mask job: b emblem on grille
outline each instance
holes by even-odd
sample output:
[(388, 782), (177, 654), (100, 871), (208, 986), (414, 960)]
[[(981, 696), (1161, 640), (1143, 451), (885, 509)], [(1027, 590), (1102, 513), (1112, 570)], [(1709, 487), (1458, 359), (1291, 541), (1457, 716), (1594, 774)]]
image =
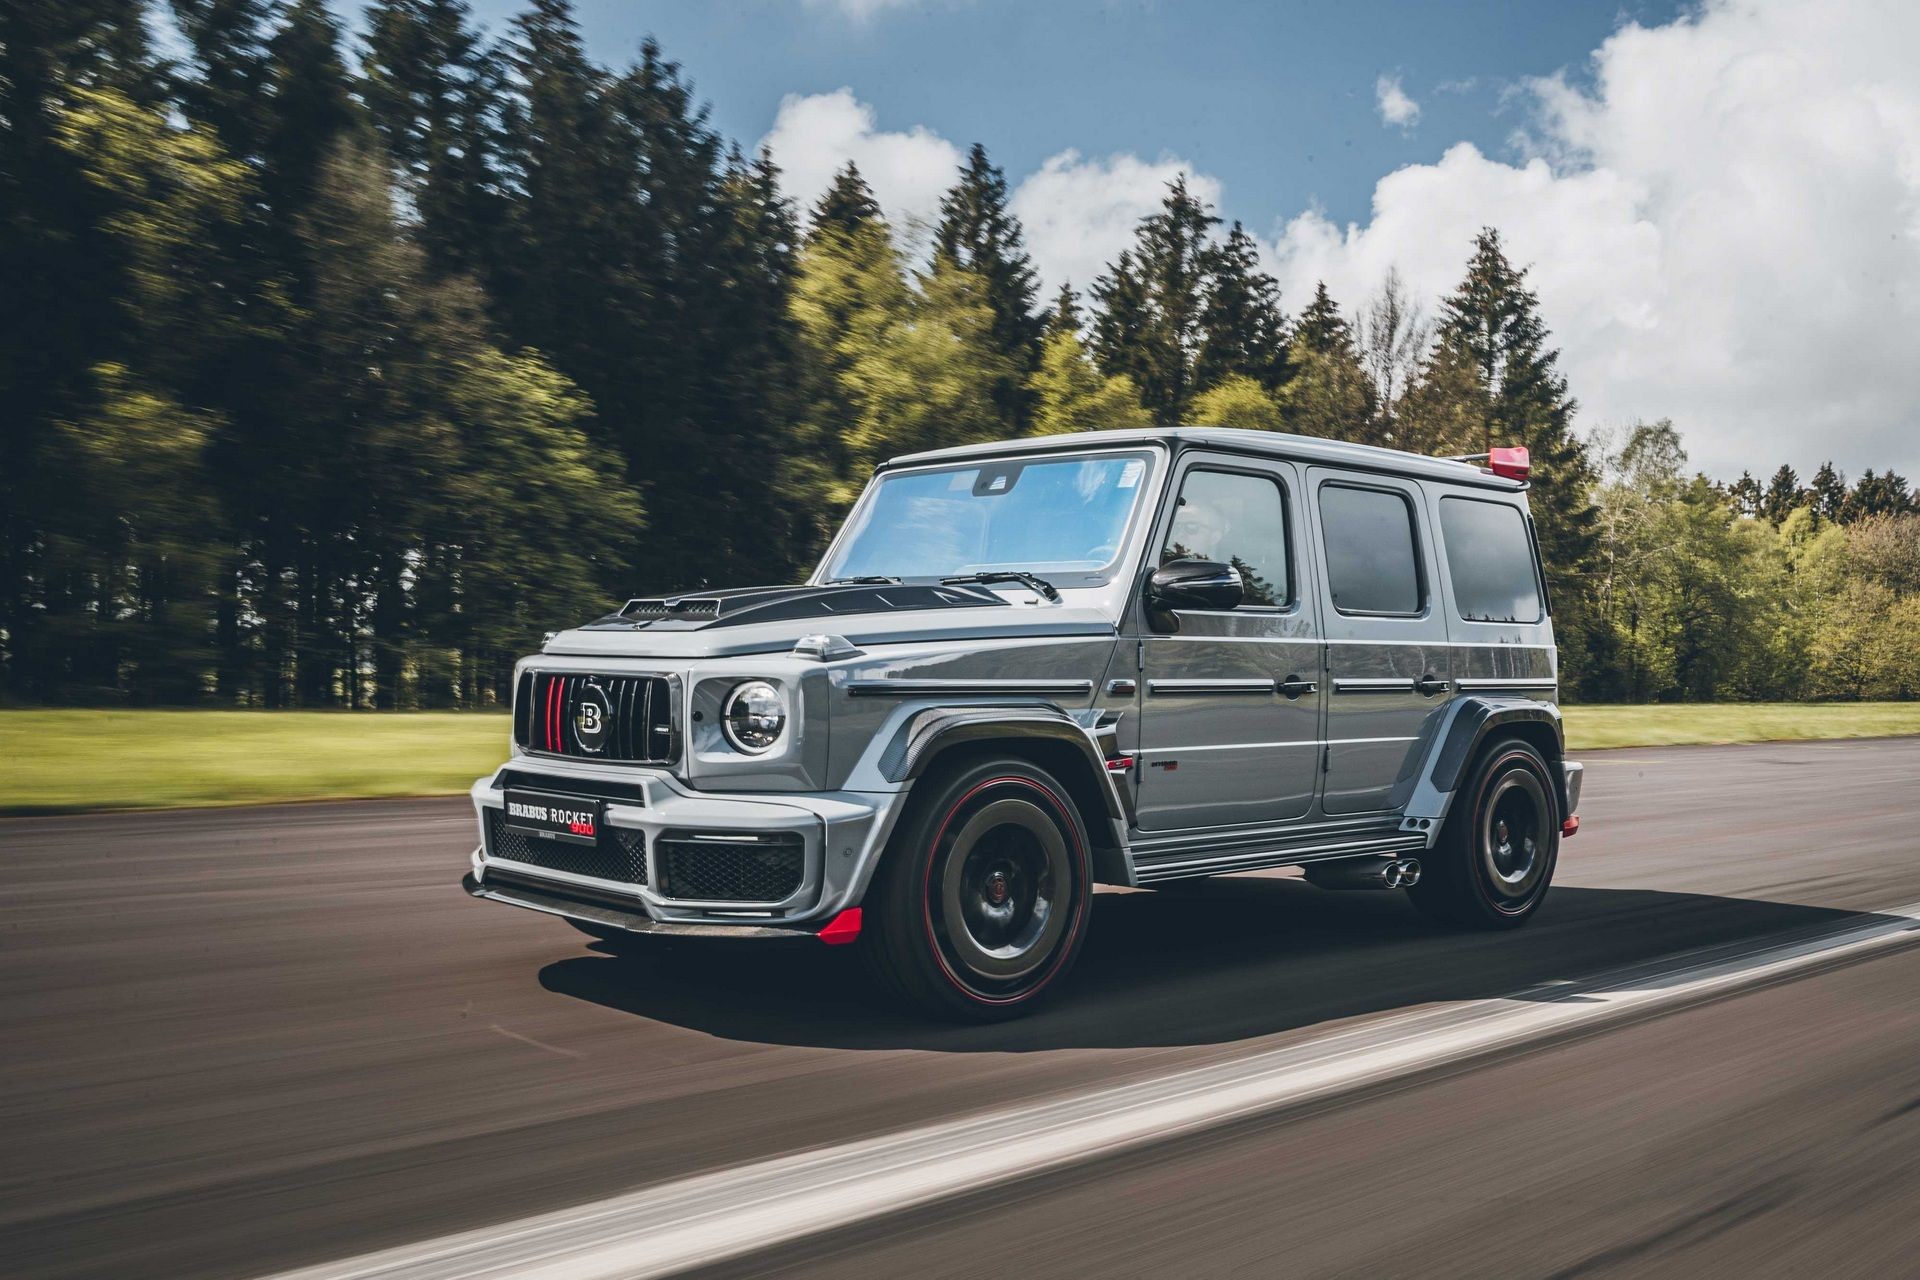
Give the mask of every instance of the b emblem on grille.
[(582, 684), (577, 693), (573, 721), (574, 735), (579, 746), (585, 752), (597, 754), (604, 749), (611, 722), (611, 706), (606, 691), (596, 680), (588, 680)]

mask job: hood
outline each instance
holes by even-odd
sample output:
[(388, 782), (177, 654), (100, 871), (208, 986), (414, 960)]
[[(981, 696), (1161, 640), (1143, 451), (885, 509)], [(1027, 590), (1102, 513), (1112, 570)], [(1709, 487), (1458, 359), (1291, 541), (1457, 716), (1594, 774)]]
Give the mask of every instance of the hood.
[(856, 645), (911, 642), (923, 640), (1111, 633), (1113, 622), (1095, 611), (1057, 604), (1015, 605), (982, 585), (839, 584), (754, 587), (637, 598), (616, 612), (552, 637), (543, 650), (548, 654), (630, 656), (719, 656), (784, 651), (805, 635), (827, 633), (842, 636)]
[(582, 631), (666, 631), (708, 630), (778, 622), (829, 619), (854, 615), (962, 608), (1011, 607), (997, 595), (978, 585), (920, 585), (857, 583), (754, 587), (632, 599), (619, 611), (584, 625)]

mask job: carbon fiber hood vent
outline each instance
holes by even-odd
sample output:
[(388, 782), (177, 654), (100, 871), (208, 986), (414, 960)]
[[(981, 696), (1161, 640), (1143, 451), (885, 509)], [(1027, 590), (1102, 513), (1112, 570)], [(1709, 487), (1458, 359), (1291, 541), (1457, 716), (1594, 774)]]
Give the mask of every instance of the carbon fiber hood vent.
[(581, 626), (581, 631), (693, 631), (791, 621), (813, 622), (852, 615), (915, 612), (1012, 606), (986, 587), (967, 585), (848, 584), (757, 587), (640, 598), (629, 601), (620, 611)]

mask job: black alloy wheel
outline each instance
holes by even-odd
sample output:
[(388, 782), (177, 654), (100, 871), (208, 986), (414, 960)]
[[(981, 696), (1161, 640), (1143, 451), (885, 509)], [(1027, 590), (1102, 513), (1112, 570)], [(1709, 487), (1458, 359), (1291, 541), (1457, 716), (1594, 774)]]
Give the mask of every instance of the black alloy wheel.
[(1091, 904), (1089, 844), (1080, 816), (1063, 786), (1042, 768), (1018, 759), (990, 759), (930, 774), (916, 784), (907, 814), (885, 853), (869, 902), (862, 953), (880, 986), (923, 1010), (967, 1020), (996, 1020), (1021, 1014), (1061, 979), (1080, 949)]
[(1531, 917), (1547, 894), (1557, 860), (1561, 821), (1558, 792), (1546, 761), (1534, 747), (1522, 740), (1507, 737), (1485, 747), (1456, 794), (1442, 835), (1423, 863), (1422, 879), (1408, 891), (1413, 901), (1426, 915), (1455, 926), (1496, 929), (1517, 927)]

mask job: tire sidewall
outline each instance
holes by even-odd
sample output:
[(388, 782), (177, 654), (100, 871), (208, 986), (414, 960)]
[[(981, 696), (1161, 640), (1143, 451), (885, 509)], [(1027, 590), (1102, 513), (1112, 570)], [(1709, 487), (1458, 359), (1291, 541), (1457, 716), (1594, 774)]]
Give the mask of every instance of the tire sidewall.
[[(1091, 850), (1084, 824), (1066, 789), (1040, 766), (1014, 758), (991, 758), (926, 775), (915, 789), (924, 796), (896, 842), (888, 848), (880, 934), (887, 944), (878, 959), (913, 969), (906, 994), (969, 1018), (988, 1020), (1012, 1016), (1039, 1001), (1057, 987), (1082, 948), (1091, 909)], [(1068, 914), (1065, 926), (1036, 976), (1023, 982), (1017, 991), (1000, 993), (978, 988), (954, 967), (939, 939), (942, 921), (936, 921), (937, 883), (948, 859), (959, 854), (957, 846), (943, 847), (947, 836), (978, 808), (1005, 798), (1025, 799), (1049, 817), (1065, 841), (1073, 884), (1057, 899)]]
[[(1560, 832), (1559, 799), (1546, 763), (1535, 748), (1521, 740), (1509, 739), (1492, 745), (1475, 772), (1467, 821), (1461, 830), (1459, 852), (1466, 861), (1467, 880), (1478, 909), (1491, 924), (1516, 925), (1528, 919), (1545, 899), (1557, 867)], [(1548, 805), (1543, 821), (1544, 863), (1538, 883), (1518, 905), (1496, 892), (1478, 846), (1483, 807), (1501, 778), (1518, 767), (1532, 772)]]

